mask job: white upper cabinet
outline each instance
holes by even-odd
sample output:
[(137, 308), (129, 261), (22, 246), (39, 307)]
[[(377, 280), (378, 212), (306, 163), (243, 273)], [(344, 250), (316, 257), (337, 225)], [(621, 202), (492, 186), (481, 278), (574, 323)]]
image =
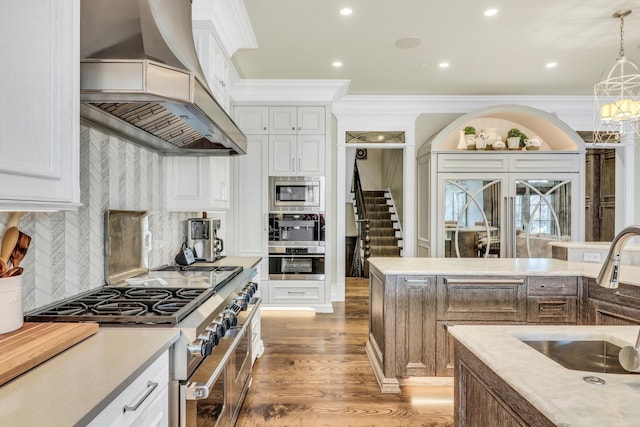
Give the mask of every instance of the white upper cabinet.
[(325, 134), (325, 108), (313, 106), (311, 107), (269, 107), (269, 134)]
[(0, 128), (0, 178), (2, 185), (0, 192), (0, 208), (13, 210), (74, 209), (80, 204), (79, 165), (80, 124), (79, 103), (79, 0), (62, 0), (56, 1), (35, 0), (26, 2), (9, 2), (4, 5), (0, 20), (5, 36), (0, 38), (0, 50), (3, 56), (2, 75), (0, 82), (0, 114), (3, 124)]
[(235, 106), (234, 111), (234, 120), (246, 135), (268, 135), (268, 156), (269, 160), (268, 171), (270, 176), (323, 176), (325, 172), (326, 126), (326, 111), (324, 106), (306, 106), (302, 107), (280, 106), (273, 107), (259, 106)]
[(166, 158), (167, 164), (167, 209), (172, 211), (230, 210), (230, 157), (204, 157), (174, 156)]
[(218, 40), (210, 21), (193, 21), (193, 31), (194, 41), (201, 66), (209, 87), (212, 91), (215, 99), (222, 107), (225, 111), (230, 112), (230, 96), (228, 92), (231, 65), (230, 61), (221, 44)]
[(239, 106), (234, 107), (234, 120), (238, 127), (247, 135), (265, 135), (269, 133), (269, 107)]
[(290, 175), (311, 176), (323, 176), (325, 164), (325, 135), (269, 135), (269, 176), (286, 176)]

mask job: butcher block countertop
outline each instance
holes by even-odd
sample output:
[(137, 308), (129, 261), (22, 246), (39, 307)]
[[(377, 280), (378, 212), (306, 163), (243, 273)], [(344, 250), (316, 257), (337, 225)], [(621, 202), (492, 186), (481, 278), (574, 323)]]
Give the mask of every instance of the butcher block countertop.
[[(528, 259), (504, 258), (418, 258), (374, 257), (369, 259), (369, 263), (385, 275), (515, 275), (538, 276), (578, 276), (596, 278), (600, 270), (602, 263), (572, 262), (548, 258), (532, 258)], [(621, 265), (619, 281), (623, 283), (640, 286), (640, 266), (630, 265)]]
[(176, 329), (164, 328), (159, 329), (137, 328), (100, 328), (97, 333), (45, 362), (36, 368), (9, 382), (0, 388), (0, 426), (70, 426), (75, 425), (88, 415), (96, 415), (152, 362), (178, 339), (180, 331)]

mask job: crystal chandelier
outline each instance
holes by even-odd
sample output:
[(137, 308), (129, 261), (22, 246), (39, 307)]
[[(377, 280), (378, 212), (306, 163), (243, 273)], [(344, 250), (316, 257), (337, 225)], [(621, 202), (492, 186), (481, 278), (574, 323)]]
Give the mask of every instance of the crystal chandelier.
[(635, 140), (640, 140), (640, 70), (637, 64), (624, 55), (624, 18), (631, 14), (631, 10), (622, 10), (616, 12), (611, 16), (620, 20), (620, 48), (618, 58), (603, 71), (601, 81), (594, 85), (594, 130), (594, 142), (620, 142), (622, 136), (629, 137), (629, 132)]

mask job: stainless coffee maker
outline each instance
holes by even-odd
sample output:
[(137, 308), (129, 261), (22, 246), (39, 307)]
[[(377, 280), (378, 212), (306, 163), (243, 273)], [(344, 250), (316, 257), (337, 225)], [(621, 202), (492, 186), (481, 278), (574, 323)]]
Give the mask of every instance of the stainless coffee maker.
[(210, 262), (224, 257), (220, 254), (224, 249), (224, 245), (223, 240), (217, 237), (217, 232), (220, 228), (221, 223), (220, 219), (214, 218), (191, 218), (187, 220), (187, 246), (193, 250), (196, 260)]

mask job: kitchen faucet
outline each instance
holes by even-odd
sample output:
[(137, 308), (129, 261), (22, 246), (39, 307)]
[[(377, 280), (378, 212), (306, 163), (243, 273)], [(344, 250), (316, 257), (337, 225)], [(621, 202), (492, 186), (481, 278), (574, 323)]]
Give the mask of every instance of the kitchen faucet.
[(614, 239), (611, 245), (609, 252), (596, 280), (597, 284), (602, 287), (613, 289), (618, 287), (618, 283), (620, 258), (620, 253), (627, 241), (633, 237), (640, 236), (640, 225), (632, 225), (623, 229)]
[[(596, 280), (597, 284), (602, 287), (614, 289), (618, 287), (620, 253), (627, 241), (633, 237), (640, 236), (640, 225), (632, 225), (623, 229), (614, 239), (611, 245), (609, 252)], [(618, 360), (624, 369), (631, 372), (640, 372), (640, 332), (634, 346), (626, 346), (622, 348), (618, 356)]]

